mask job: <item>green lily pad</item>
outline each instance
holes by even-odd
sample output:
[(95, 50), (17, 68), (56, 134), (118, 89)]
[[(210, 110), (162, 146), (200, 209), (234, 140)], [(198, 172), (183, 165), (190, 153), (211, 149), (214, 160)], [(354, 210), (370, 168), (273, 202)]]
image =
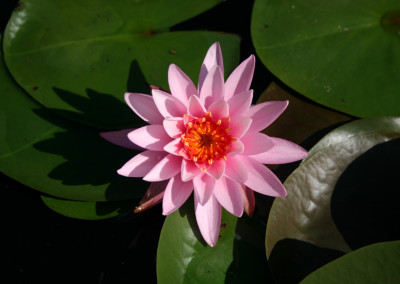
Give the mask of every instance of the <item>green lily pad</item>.
[(43, 105), (70, 119), (93, 126), (114, 129), (140, 125), (142, 121), (132, 113), (122, 100), (125, 91), (148, 93), (147, 83), (167, 88), (167, 76), (168, 66), (172, 63), (178, 64), (193, 80), (198, 77), (201, 64), (208, 48), (214, 42), (219, 41), (223, 49), (227, 71), (231, 71), (237, 62), (239, 53), (239, 38), (234, 35), (203, 31), (168, 32), (168, 28), (200, 13), (218, 4), (222, 0), (197, 0), (189, 2), (182, 0), (121, 1), (91, 0), (80, 1), (78, 6), (69, 1), (25, 0), (13, 14), (5, 31), (3, 44), (6, 63), (15, 80), (33, 97)]
[(364, 247), (343, 256), (317, 270), (305, 278), (301, 283), (305, 284), (318, 283), (396, 283), (400, 278), (400, 241), (395, 241), (391, 242), (379, 243)]
[(246, 217), (237, 218), (223, 209), (222, 214), (220, 237), (215, 247), (210, 247), (204, 242), (197, 226), (194, 214), (193, 198), (190, 198), (180, 209), (167, 217), (162, 230), (158, 247), (157, 258), (157, 275), (158, 283), (243, 283), (247, 281), (254, 283), (267, 283), (269, 275), (264, 250), (257, 248), (247, 240), (246, 234), (251, 231), (253, 239), (257, 233), (254, 223)]
[(136, 205), (137, 201), (128, 200), (124, 201), (104, 202), (78, 201), (69, 200), (56, 198), (45, 195), (41, 195), (41, 198), (45, 205), (54, 211), (64, 216), (77, 219), (88, 220), (98, 220), (111, 218), (127, 212), (132, 210)]
[(288, 192), (287, 198), (275, 199), (270, 212), (267, 229), (266, 239), (267, 255), (270, 256), (272, 250), (279, 240), (294, 239), (310, 243), (319, 247), (332, 249), (348, 253), (351, 250), (336, 227), (331, 216), (331, 198), (334, 187), (339, 178), (350, 163), (362, 154), (377, 144), (400, 137), (400, 118), (384, 117), (382, 118), (365, 119), (352, 122), (338, 128), (326, 136), (310, 151), (310, 155), (303, 162), (298, 169), (291, 174), (284, 184)]
[(119, 176), (115, 171), (120, 167), (136, 153), (134, 151), (115, 146), (107, 142), (99, 135), (98, 130), (90, 128), (62, 119), (45, 109), (22, 90), (9, 75), (2, 60), (0, 64), (0, 171), (12, 178), (32, 188), (53, 196), (75, 200), (96, 201), (133, 199), (140, 197), (148, 185), (139, 179), (130, 179)]
[(400, 70), (400, 2), (396, 0), (379, 1), (371, 0), (360, 0), (352, 1), (342, 0), (334, 1), (302, 0), (285, 1), (275, 0), (256, 0), (253, 10), (251, 31), (253, 40), (257, 53), (268, 69), (287, 85), (309, 98), (329, 107), (360, 117), (384, 115), (400, 115), (400, 97), (398, 93), (400, 86), (399, 74)]

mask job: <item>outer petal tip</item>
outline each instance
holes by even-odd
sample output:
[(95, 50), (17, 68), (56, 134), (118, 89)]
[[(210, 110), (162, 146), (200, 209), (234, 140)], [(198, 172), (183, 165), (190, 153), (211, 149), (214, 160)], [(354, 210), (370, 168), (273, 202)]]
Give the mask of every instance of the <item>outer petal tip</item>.
[(220, 230), (221, 220), (221, 206), (214, 196), (213, 194), (204, 205), (201, 205), (198, 199), (199, 197), (195, 190), (194, 198), (195, 206), (195, 214), (198, 226), (201, 233), (205, 241), (211, 246), (213, 246), (217, 243)]
[[(294, 143), (284, 139), (273, 137), (269, 137), (265, 135), (265, 137), (268, 137), (270, 145), (263, 149), (259, 148), (261, 152), (248, 153), (252, 158), (264, 164), (282, 164), (294, 162), (302, 160), (307, 157), (308, 153), (305, 149), (298, 145)], [(256, 134), (252, 134), (252, 136), (262, 136), (265, 134), (258, 133)], [(251, 148), (256, 148), (255, 146)]]
[(254, 192), (250, 189), (243, 185), (242, 186), (242, 190), (244, 206), (244, 211), (250, 218), (253, 216), (255, 205), (255, 199)]
[(214, 65), (207, 75), (202, 86), (200, 93), (200, 98), (206, 108), (212, 103), (223, 99), (225, 91), (224, 79), (221, 67), (218, 65)]
[(146, 94), (136, 93), (125, 93), (124, 98), (129, 107), (142, 119), (150, 124), (159, 124), (162, 122), (163, 118), (161, 114), (158, 110), (153, 100), (152, 96)]
[(172, 95), (178, 99), (185, 105), (187, 105), (189, 97), (192, 95), (198, 95), (197, 90), (190, 78), (175, 64), (170, 64), (168, 72), (168, 80), (170, 89)]
[(128, 138), (128, 134), (134, 130), (136, 129), (125, 129), (123, 130), (115, 131), (103, 132), (99, 133), (100, 136), (107, 141), (113, 144), (126, 148), (136, 150), (143, 150), (145, 149), (131, 142)]
[(224, 72), (224, 69), (222, 53), (220, 45), (218, 42), (215, 42), (208, 50), (201, 67), (199, 76), (198, 87), (199, 92), (201, 91), (204, 81), (206, 77), (212, 68), (216, 65), (217, 65), (221, 68), (222, 74), (223, 76)]
[(139, 128), (128, 133), (128, 138), (130, 141), (143, 148), (155, 151), (163, 151), (163, 147), (167, 144), (172, 140), (165, 131), (163, 125), (148, 125), (143, 127)]
[(242, 62), (231, 74), (226, 81), (225, 88), (225, 99), (228, 100), (235, 95), (245, 91), (249, 90), (253, 76), (254, 72), (255, 64), (255, 59), (254, 55), (252, 55)]
[(263, 103), (252, 106), (247, 113), (247, 116), (253, 119), (253, 122), (248, 132), (258, 132), (264, 129), (274, 122), (280, 115), (284, 112), (288, 105), (288, 101), (268, 101)]
[(280, 190), (274, 197), (278, 197), (280, 198), (285, 197), (287, 196), (287, 192), (286, 189), (283, 185), (282, 183), (282, 188)]
[(127, 103), (129, 103), (129, 97), (130, 97), (132, 93), (128, 92), (127, 92), (125, 93), (124, 94), (124, 98)]
[(140, 202), (138, 206), (134, 209), (134, 213), (139, 213), (148, 209), (158, 204), (162, 201), (166, 184), (166, 182), (159, 182), (155, 183), (151, 183), (148, 189), (143, 197)]
[(163, 91), (154, 89), (152, 91), (152, 96), (155, 104), (158, 110), (164, 118), (177, 117), (182, 117), (186, 112), (186, 108), (184, 104), (177, 98)]

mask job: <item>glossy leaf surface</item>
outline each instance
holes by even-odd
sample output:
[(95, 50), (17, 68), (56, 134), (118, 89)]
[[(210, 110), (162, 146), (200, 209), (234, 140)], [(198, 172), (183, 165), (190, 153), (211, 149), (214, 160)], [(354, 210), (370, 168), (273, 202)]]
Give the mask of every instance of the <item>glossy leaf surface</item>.
[(113, 145), (101, 138), (98, 130), (78, 125), (60, 118), (42, 107), (23, 91), (8, 74), (2, 61), (0, 71), (0, 170), (5, 174), (32, 188), (51, 195), (67, 199), (95, 201), (133, 199), (141, 196), (148, 185), (141, 181), (129, 179), (120, 176), (115, 172), (124, 162), (134, 155), (134, 151), (121, 148)]
[(256, 0), (252, 16), (252, 37), (257, 53), (267, 68), (286, 84), (300, 93), (326, 106), (360, 117), (384, 115), (400, 115), (398, 91), (400, 87), (399, 73), (400, 69), (400, 38), (399, 33), (400, 3), (396, 0), (373, 1), (358, 0), (350, 2), (346, 0), (331, 1), (305, 0), (284, 1), (276, 0)]
[(203, 58), (212, 42), (221, 41), (227, 71), (231, 71), (238, 60), (239, 38), (233, 35), (202, 31), (168, 32), (169, 27), (198, 14), (218, 4), (220, 0), (194, 1), (189, 2), (181, 0), (165, 1), (160, 0), (140, 1), (119, 1), (115, 2), (90, 0), (80, 1), (78, 6), (68, 1), (26, 0), (16, 9), (5, 31), (3, 46), (7, 65), (14, 78), (29, 94), (46, 107), (56, 110), (60, 114), (70, 119), (94, 126), (113, 129), (141, 124), (141, 120), (133, 114), (123, 101), (123, 95), (125, 91), (148, 93), (147, 83), (168, 88), (167, 77), (168, 66), (172, 63), (178, 64), (196, 83)]
[(335, 260), (306, 277), (301, 283), (305, 284), (318, 283), (396, 283), (400, 277), (400, 270), (398, 269), (400, 265), (400, 241), (392, 241), (394, 242), (379, 243), (361, 248)]
[(133, 211), (133, 209), (138, 202), (129, 200), (125, 201), (104, 202), (82, 201), (77, 201), (55, 198), (41, 194), (41, 198), (45, 205), (54, 211), (58, 213), (67, 217), (84, 220), (98, 220), (111, 218), (117, 216), (121, 214), (129, 211)]
[(269, 276), (264, 250), (254, 246), (254, 241), (248, 241), (252, 238), (256, 240), (258, 235), (262, 236), (263, 232), (258, 230), (256, 223), (245, 217), (237, 218), (223, 209), (222, 214), (220, 237), (215, 247), (208, 246), (203, 240), (196, 223), (192, 197), (184, 206), (167, 217), (162, 230), (159, 243), (157, 257), (157, 273), (158, 283), (241, 283), (248, 281), (255, 283), (266, 283)]
[(292, 174), (284, 183), (289, 195), (283, 199), (276, 199), (273, 205), (269, 216), (266, 239), (267, 253), (268, 257), (277, 242), (284, 239), (295, 239), (307, 242), (323, 248), (328, 248), (346, 252), (351, 250), (337, 229), (331, 217), (331, 196), (336, 183), (343, 172), (352, 161), (377, 144), (400, 137), (400, 118), (390, 118), (386, 117), (354, 121), (338, 128), (326, 136), (310, 151), (310, 155)]

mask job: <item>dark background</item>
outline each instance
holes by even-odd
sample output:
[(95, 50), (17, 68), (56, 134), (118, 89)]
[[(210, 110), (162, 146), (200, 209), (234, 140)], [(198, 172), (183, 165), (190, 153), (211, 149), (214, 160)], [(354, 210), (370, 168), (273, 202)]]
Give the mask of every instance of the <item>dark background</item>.
[[(39, 193), (15, 181), (0, 173), (0, 177), (1, 249), (0, 255), (7, 266), (0, 266), (0, 283), (135, 283), (139, 282), (156, 283), (156, 253), (159, 236), (164, 221), (160, 205), (146, 212), (138, 214), (129, 213), (109, 220), (97, 221), (85, 221), (68, 218), (60, 215), (47, 208), (41, 201)], [(255, 53), (250, 34), (250, 20), (253, 1), (247, 0), (227, 0), (209, 11), (176, 26), (171, 30), (211, 30), (238, 34), (241, 38), (241, 60)], [(257, 58), (255, 74), (252, 87), (255, 91), (255, 100), (274, 78)], [(18, 1), (12, 0), (3, 0), (0, 5), (1, 19), (0, 30), (3, 31), (12, 12)], [(270, 204), (272, 199), (264, 197), (262, 204)]]

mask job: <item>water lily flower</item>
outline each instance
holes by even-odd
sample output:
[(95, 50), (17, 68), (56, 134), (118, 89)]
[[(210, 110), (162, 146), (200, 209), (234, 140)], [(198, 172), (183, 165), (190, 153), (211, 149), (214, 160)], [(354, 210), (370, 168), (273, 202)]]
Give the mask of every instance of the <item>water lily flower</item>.
[(125, 93), (125, 99), (130, 108), (148, 124), (127, 134), (128, 139), (145, 150), (131, 159), (117, 171), (120, 175), (128, 177), (141, 177), (152, 184), (137, 211), (162, 201), (163, 214), (167, 215), (177, 210), (194, 191), (194, 204), (196, 220), (204, 240), (212, 247), (217, 243), (221, 222), (221, 206), (234, 215), (240, 217), (244, 211), (251, 215), (254, 208), (254, 192), (275, 197), (286, 196), (286, 191), (280, 180), (263, 164), (279, 164), (293, 162), (305, 158), (307, 153), (303, 148), (289, 141), (268, 136), (259, 132), (271, 124), (287, 107), (289, 101), (271, 101), (252, 106), (253, 91), (250, 87), (254, 71), (255, 57), (252, 55), (238, 66), (225, 81), (222, 53), (219, 43), (214, 43), (208, 50), (201, 68), (197, 88), (191, 80), (178, 66), (171, 64), (168, 71), (169, 93), (159, 89), (152, 89), (152, 95), (137, 93)]

